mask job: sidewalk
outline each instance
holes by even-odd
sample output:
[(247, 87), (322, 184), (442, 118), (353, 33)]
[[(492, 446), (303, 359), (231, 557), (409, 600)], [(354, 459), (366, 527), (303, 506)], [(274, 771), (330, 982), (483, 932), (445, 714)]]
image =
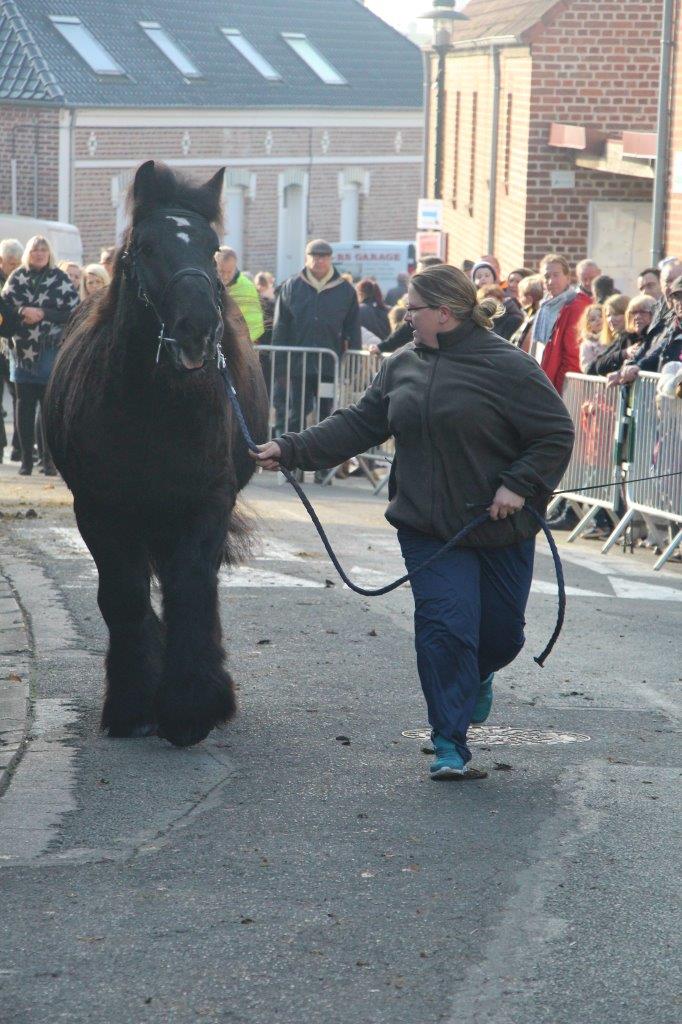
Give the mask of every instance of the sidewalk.
[(7, 580), (0, 575), (0, 795), (8, 785), (12, 769), (21, 756), (30, 721), (30, 683), (32, 667), (32, 656), (30, 634), (21, 608)]
[[(0, 795), (6, 789), (13, 769), (22, 754), (31, 719), (30, 693), (33, 656), (30, 631), (19, 602), (6, 578), (0, 574)], [(6, 462), (0, 466), (0, 545), (5, 531), (3, 525), (17, 518), (31, 518), (45, 509), (67, 508), (71, 507), (71, 496), (61, 479), (46, 478), (35, 470), (31, 477), (18, 477), (18, 464)]]

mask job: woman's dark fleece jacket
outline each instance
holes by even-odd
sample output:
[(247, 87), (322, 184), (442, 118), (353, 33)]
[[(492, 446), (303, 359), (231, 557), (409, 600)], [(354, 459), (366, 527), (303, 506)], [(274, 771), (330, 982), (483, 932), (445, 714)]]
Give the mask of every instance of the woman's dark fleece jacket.
[[(407, 526), (446, 541), (490, 505), (500, 484), (524, 497), (532, 507), (544, 514), (549, 496), (561, 479), (570, 459), (574, 435), (573, 423), (562, 401), (535, 360), (493, 333), (467, 320), (452, 332), (438, 336), (438, 350), (412, 343), (386, 361), (358, 404), (337, 411), (320, 424), (276, 439), (282, 450), (281, 463), (288, 468), (319, 469), (336, 466), (393, 436), (397, 445), (391, 472), (386, 518), (394, 527)], [(483, 524), (464, 539), (463, 546), (498, 547), (528, 539), (538, 532), (538, 524), (525, 508), (509, 518)]]

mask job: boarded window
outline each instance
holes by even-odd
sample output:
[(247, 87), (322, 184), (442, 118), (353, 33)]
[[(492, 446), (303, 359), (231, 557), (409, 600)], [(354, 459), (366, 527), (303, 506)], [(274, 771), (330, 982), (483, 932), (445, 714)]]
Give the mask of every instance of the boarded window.
[(460, 139), (461, 117), (461, 91), (456, 93), (455, 105), (454, 126), (454, 150), (453, 161), (452, 192), (451, 199), (453, 208), (457, 208), (458, 198), (459, 176), (459, 155)]
[(513, 103), (512, 94), (508, 92), (507, 99), (505, 143), (504, 164), (504, 185), (505, 193), (509, 195), (510, 185), (511, 140), (512, 134), (512, 119)]
[(478, 98), (478, 92), (472, 94), (471, 120), (470, 151), (469, 199), (468, 204), (468, 209), (469, 215), (473, 217), (474, 213), (476, 166), (477, 132)]

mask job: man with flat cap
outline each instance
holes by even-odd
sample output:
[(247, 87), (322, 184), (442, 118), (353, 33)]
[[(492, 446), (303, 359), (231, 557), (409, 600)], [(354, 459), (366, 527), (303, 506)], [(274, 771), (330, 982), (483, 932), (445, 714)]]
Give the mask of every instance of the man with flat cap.
[[(330, 349), (340, 357), (347, 349), (361, 349), (361, 325), (357, 298), (354, 287), (341, 276), (332, 264), (332, 249), (328, 242), (318, 238), (307, 244), (305, 265), (302, 271), (284, 282), (277, 297), (272, 332), (272, 345)], [(317, 398), (318, 362), (317, 357), (308, 357), (305, 370), (305, 392), (303, 397), (303, 361), (292, 357), (289, 390), (289, 415), (286, 430), (302, 430), (305, 426), (305, 419), (312, 409)], [(276, 369), (277, 385), (275, 399), (279, 431), (285, 426), (286, 400), (286, 379), (282, 379), (280, 372), (286, 362), (283, 356), (277, 359)], [(322, 358), (322, 382), (332, 382), (334, 377), (331, 358)], [(332, 399), (325, 397), (320, 399), (319, 417), (323, 418), (331, 411)]]

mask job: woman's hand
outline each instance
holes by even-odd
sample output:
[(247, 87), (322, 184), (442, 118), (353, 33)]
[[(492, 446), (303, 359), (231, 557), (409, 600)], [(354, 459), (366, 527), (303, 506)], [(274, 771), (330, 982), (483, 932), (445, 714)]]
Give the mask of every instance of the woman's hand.
[(639, 366), (630, 364), (625, 366), (619, 371), (612, 373), (607, 376), (607, 386), (610, 387), (625, 385), (632, 383), (637, 377), (640, 371)]
[(256, 460), (262, 469), (272, 471), (278, 471), (280, 467), (279, 462), (281, 455), (281, 449), (278, 443), (274, 441), (270, 441), (266, 443), (258, 446), (258, 453), (249, 450), (249, 455), (252, 459)]
[(512, 491), (502, 484), (498, 489), (494, 497), (493, 502), (488, 510), (491, 520), (505, 519), (509, 516), (522, 509), (525, 503), (525, 499)]
[(39, 323), (44, 319), (44, 311), (37, 307), (24, 306), (21, 311), (21, 315), (22, 319), (26, 325), (33, 325)]

